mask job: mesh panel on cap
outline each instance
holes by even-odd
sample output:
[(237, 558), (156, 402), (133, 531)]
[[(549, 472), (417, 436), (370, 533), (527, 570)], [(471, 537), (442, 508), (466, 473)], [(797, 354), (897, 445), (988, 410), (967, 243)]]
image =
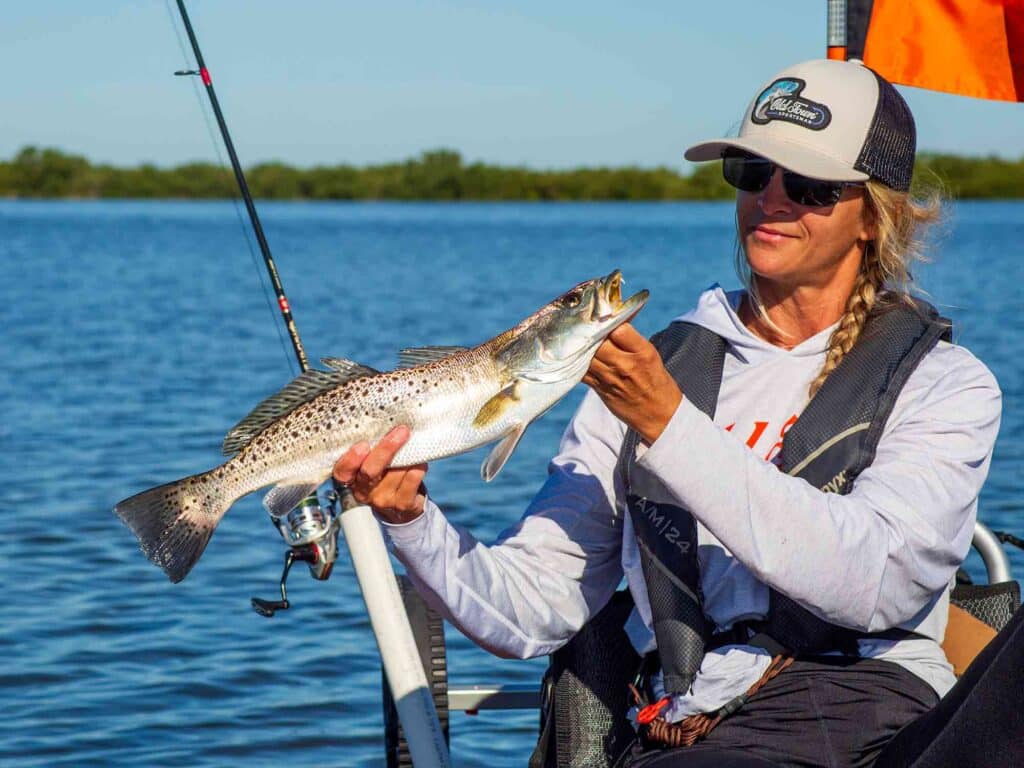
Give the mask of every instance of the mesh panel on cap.
[(868, 174), (892, 189), (899, 191), (909, 190), (913, 169), (916, 145), (916, 132), (913, 118), (907, 104), (892, 85), (872, 71), (878, 81), (879, 95), (874, 116), (862, 149), (854, 167)]

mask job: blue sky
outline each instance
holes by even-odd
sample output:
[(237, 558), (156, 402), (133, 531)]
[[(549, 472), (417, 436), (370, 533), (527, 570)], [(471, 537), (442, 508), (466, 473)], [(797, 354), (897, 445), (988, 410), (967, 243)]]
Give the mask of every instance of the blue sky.
[[(404, 159), (429, 148), (452, 147), (471, 160), (550, 167), (640, 164), (686, 168), (681, 156), (686, 145), (733, 128), (760, 83), (788, 64), (824, 54), (825, 2), (817, 0), (691, 2), (660, 0), (633, 3), (571, 0), (518, 2), (287, 0), (191, 0), (188, 6), (243, 163), (277, 159), (298, 165), (377, 162)], [(170, 74), (185, 64), (163, 0), (38, 0), (6, 5), (0, 29), (0, 67), (5, 74), (0, 99), (0, 157), (8, 157), (25, 145), (53, 146), (124, 166), (146, 161), (164, 165), (215, 157), (191, 84)], [(1024, 105), (983, 101), (905, 88), (904, 92), (917, 118), (920, 149), (1024, 157)]]

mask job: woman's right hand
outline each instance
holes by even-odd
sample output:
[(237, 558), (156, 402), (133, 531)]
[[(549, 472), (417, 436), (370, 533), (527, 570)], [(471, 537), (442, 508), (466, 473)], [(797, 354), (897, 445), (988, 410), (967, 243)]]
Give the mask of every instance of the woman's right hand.
[(421, 464), (410, 467), (391, 468), (390, 463), (411, 435), (408, 426), (401, 425), (394, 428), (382, 438), (378, 444), (372, 447), (366, 442), (356, 443), (336, 463), (333, 470), (334, 479), (349, 489), (359, 503), (369, 505), (378, 517), (388, 523), (397, 524), (410, 522), (423, 513), (426, 490), (422, 483), (428, 468), (427, 464)]

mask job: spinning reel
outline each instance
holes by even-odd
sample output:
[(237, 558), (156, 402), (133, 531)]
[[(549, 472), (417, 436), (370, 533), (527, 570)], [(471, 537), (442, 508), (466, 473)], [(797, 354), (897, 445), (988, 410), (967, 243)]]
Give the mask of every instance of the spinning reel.
[(311, 576), (318, 580), (328, 580), (337, 556), (337, 542), (340, 525), (340, 513), (339, 508), (342, 504), (342, 494), (348, 494), (347, 488), (337, 487), (326, 494), (328, 504), (322, 508), (316, 494), (311, 495), (283, 517), (269, 516), (289, 548), (285, 554), (283, 571), (280, 580), (280, 600), (265, 600), (254, 596), (251, 600), (252, 608), (263, 617), (271, 617), (279, 610), (290, 608), (286, 590), (286, 581), (293, 563), (299, 561), (307, 563)]

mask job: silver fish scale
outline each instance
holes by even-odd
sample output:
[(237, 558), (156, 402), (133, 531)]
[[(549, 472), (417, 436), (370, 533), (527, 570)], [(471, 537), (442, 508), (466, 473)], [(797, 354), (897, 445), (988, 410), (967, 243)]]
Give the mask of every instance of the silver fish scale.
[(335, 462), (349, 447), (363, 440), (375, 445), (391, 428), (403, 423), (410, 427), (411, 438), (395, 457), (394, 466), (408, 466), (459, 453), (491, 442), (508, 428), (502, 419), (482, 429), (472, 424), (483, 405), (504, 386), (487, 344), (430, 364), (352, 380), (315, 398), (266, 428), (221, 468), (232, 496), (241, 496), (268, 485), (297, 477), (319, 482), (328, 477)]

